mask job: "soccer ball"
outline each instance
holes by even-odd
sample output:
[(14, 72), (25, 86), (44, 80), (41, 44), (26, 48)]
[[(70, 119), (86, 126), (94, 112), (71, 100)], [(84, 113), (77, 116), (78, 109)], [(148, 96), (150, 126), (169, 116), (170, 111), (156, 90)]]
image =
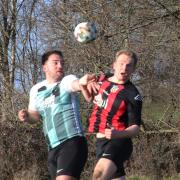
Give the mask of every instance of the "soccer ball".
[(96, 39), (97, 32), (96, 25), (94, 23), (86, 22), (81, 22), (83, 23), (79, 23), (75, 28), (74, 31), (74, 35), (77, 41), (81, 43), (86, 43), (92, 41)]

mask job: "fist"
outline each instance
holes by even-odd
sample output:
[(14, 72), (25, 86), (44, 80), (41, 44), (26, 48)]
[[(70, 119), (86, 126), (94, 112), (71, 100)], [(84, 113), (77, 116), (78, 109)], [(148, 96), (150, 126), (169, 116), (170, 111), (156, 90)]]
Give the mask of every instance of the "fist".
[(96, 78), (95, 74), (85, 74), (84, 76), (79, 79), (79, 84), (83, 86), (86, 86), (89, 85), (87, 84), (96, 80)]
[(23, 122), (27, 120), (28, 118), (28, 111), (24, 109), (23, 109), (18, 112), (18, 116), (19, 120)]
[(107, 123), (107, 128), (105, 130), (105, 137), (108, 139), (112, 139), (117, 138), (117, 135), (118, 131), (114, 129), (114, 127)]

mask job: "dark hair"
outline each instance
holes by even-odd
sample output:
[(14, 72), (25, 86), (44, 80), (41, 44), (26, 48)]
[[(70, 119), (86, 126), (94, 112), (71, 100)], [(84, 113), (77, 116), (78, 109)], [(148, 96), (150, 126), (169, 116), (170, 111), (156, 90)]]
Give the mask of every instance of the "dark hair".
[(63, 57), (64, 59), (63, 54), (61, 51), (57, 50), (51, 50), (53, 51), (49, 51), (43, 54), (41, 60), (42, 65), (44, 65), (48, 59), (50, 55), (54, 54), (59, 55), (62, 59)]
[(122, 50), (121, 50), (116, 53), (115, 60), (116, 61), (118, 57), (122, 54), (124, 54), (130, 57), (130, 59), (131, 57), (134, 63), (134, 66), (136, 66), (138, 59), (137, 55), (132, 51), (128, 49), (124, 49)]

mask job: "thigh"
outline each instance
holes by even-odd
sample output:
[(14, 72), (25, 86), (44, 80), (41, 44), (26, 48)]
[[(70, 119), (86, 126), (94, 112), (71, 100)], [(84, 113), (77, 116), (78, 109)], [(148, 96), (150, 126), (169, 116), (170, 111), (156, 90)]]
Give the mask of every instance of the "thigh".
[(104, 152), (109, 153), (113, 154), (112, 155), (111, 157), (113, 161), (114, 161), (117, 166), (121, 165), (123, 162), (129, 159), (132, 153), (133, 147), (132, 148), (132, 143), (130, 139), (114, 139), (110, 141), (106, 147), (104, 151)]
[(132, 153), (132, 143), (130, 139), (113, 139), (106, 148), (106, 152), (111, 152), (112, 154), (112, 158), (111, 156), (112, 161), (116, 164), (117, 170), (113, 177), (113, 178), (117, 178), (125, 175), (124, 162), (129, 159)]
[(63, 147), (58, 155), (57, 160), (57, 176), (66, 175), (74, 177), (79, 178), (82, 171), (84, 167), (85, 163), (87, 159), (88, 150), (87, 149), (87, 143), (85, 138), (83, 137), (75, 137), (65, 143), (64, 143)]
[(109, 141), (108, 139), (104, 138), (98, 138), (96, 142), (96, 158), (99, 159), (100, 159), (105, 151), (105, 149)]
[(56, 178), (57, 165), (56, 160), (56, 151), (54, 148), (52, 151), (51, 149), (48, 153), (48, 170), (52, 180), (55, 180)]
[(109, 159), (104, 158), (100, 158), (97, 163), (94, 169), (93, 176), (94, 179), (103, 179), (105, 180), (110, 179), (112, 178), (114, 173), (116, 172), (117, 168), (113, 161)]
[(130, 156), (132, 152), (132, 143), (130, 139), (116, 139), (108, 140), (104, 138), (100, 139), (98, 139), (97, 142), (96, 146), (97, 158), (103, 158), (111, 160), (115, 165), (117, 168), (117, 170), (114, 177), (124, 176), (125, 175), (125, 171), (124, 170), (123, 164), (125, 160), (129, 159)]

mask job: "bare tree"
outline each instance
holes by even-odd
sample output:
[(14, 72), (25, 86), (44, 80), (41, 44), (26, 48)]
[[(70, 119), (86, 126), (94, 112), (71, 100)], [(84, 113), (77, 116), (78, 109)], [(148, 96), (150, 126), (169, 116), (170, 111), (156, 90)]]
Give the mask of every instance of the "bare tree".
[[(20, 1), (14, 0), (0, 0), (0, 106), (0, 129), (5, 130), (1, 134), (0, 148), (4, 146), (1, 157), (3, 163), (0, 167), (0, 173), (5, 177), (13, 177), (13, 173), (23, 168), (27, 170), (31, 163), (38, 162), (38, 158), (44, 160), (39, 152), (39, 149), (46, 151), (42, 148), (44, 143), (39, 144), (40, 130), (33, 134), (31, 129), (27, 128), (29, 133), (28, 143), (23, 138), (16, 143), (15, 138), (10, 137), (12, 130), (10, 124), (4, 123), (2, 126), (2, 122), (6, 122), (16, 119), (15, 113), (9, 118), (5, 119), (9, 113), (14, 112), (21, 106), (26, 108), (27, 102), (27, 95), (30, 87), (43, 77), (40, 67), (40, 56), (45, 50), (52, 49), (60, 49), (64, 52), (66, 65), (66, 73), (74, 73), (80, 76), (87, 72), (94, 72), (98, 74), (101, 71), (107, 71), (111, 70), (111, 64), (115, 54), (119, 50), (123, 48), (130, 48), (137, 52), (140, 59), (136, 73), (132, 79), (138, 86), (144, 97), (145, 103), (159, 102), (166, 105), (163, 115), (152, 127), (159, 130), (161, 127), (172, 128), (176, 127), (176, 122), (172, 121), (174, 113), (179, 108), (180, 64), (179, 58), (180, 52), (180, 11), (179, 0), (138, 0), (134, 1), (130, 0), (88, 0), (84, 1), (74, 0), (53, 0), (49, 1), (37, 0), (30, 1), (24, 0)], [(90, 21), (96, 24), (98, 31), (98, 36), (96, 40), (87, 44), (82, 44), (77, 42), (74, 37), (73, 32), (76, 25), (84, 21)], [(11, 163), (12, 155), (7, 149), (10, 143), (10, 149), (18, 149), (22, 154), (18, 155), (14, 150), (15, 160)], [(82, 107), (83, 119), (87, 118), (89, 106), (84, 103)], [(20, 125), (18, 128), (14, 125), (15, 132), (13, 137), (21, 136), (23, 131)], [(24, 157), (29, 157), (29, 152), (32, 156), (28, 164), (27, 160), (21, 160), (23, 153), (25, 153)], [(10, 157), (9, 161), (4, 162), (2, 157)], [(35, 150), (37, 151), (37, 157), (32, 155)], [(31, 146), (31, 151), (26, 149)], [(46, 168), (41, 170), (46, 173)], [(174, 167), (172, 172), (176, 172)], [(149, 167), (153, 167), (151, 163)], [(85, 177), (89, 177), (88, 173)], [(33, 179), (31, 175), (29, 179)]]
[[(55, 0), (50, 3), (42, 3), (42, 14), (41, 23), (43, 27), (41, 30), (41, 38), (43, 43), (46, 44), (46, 49), (51, 48), (59, 48), (64, 51), (67, 68), (66, 66), (67, 73), (74, 73), (81, 75), (86, 72), (96, 72), (110, 70), (111, 66), (112, 60), (116, 51), (123, 48), (131, 48), (136, 52), (140, 58), (137, 71), (133, 79), (137, 84), (142, 92), (145, 102), (149, 103), (154, 102), (167, 102), (167, 105), (173, 104), (172, 99), (176, 99), (176, 103), (178, 108), (179, 95), (178, 91), (180, 74), (179, 73), (180, 62), (179, 61), (179, 29), (180, 23), (179, 19), (180, 15), (179, 4), (177, 0), (170, 1), (162, 0), (140, 0), (136, 1), (126, 0), (113, 0), (109, 1), (99, 0), (93, 1), (89, 0), (81, 2), (76, 0), (70, 1), (59, 1)], [(98, 29), (98, 38), (91, 43), (85, 44), (78, 43), (73, 36), (73, 31), (76, 25), (83, 21), (95, 22)]]
[[(32, 43), (35, 43), (31, 39), (31, 32), (34, 27), (33, 23), (35, 18), (33, 13), (35, 8), (35, 0), (30, 3), (23, 1), (12, 0), (10, 1), (6, 0), (2, 0), (0, 3), (0, 12), (1, 16), (0, 27), (0, 80), (1, 102), (1, 114), (4, 120), (7, 118), (7, 114), (13, 112), (14, 107), (14, 101), (15, 87), (20, 84), (17, 80), (17, 73), (18, 69), (24, 69), (27, 67), (22, 67), (22, 62), (24, 61), (28, 64), (27, 53), (27, 48), (32, 57), (29, 57), (29, 66), (37, 69), (37, 54), (34, 54), (36, 50), (32, 48)], [(31, 72), (32, 78), (34, 82), (37, 81), (37, 71)], [(23, 38), (23, 42), (20, 42), (20, 32), (25, 35)], [(20, 58), (20, 64), (18, 64), (17, 58)], [(28, 71), (25, 72), (28, 72), (33, 69), (28, 67)], [(25, 8), (31, 9), (29, 11), (25, 11)], [(25, 19), (20, 19), (24, 16), (25, 14)], [(26, 27), (22, 26), (26, 23)], [(26, 51), (22, 51), (22, 49), (26, 49)], [(7, 112), (7, 109), (12, 110)], [(24, 59), (21, 57), (27, 57)]]

